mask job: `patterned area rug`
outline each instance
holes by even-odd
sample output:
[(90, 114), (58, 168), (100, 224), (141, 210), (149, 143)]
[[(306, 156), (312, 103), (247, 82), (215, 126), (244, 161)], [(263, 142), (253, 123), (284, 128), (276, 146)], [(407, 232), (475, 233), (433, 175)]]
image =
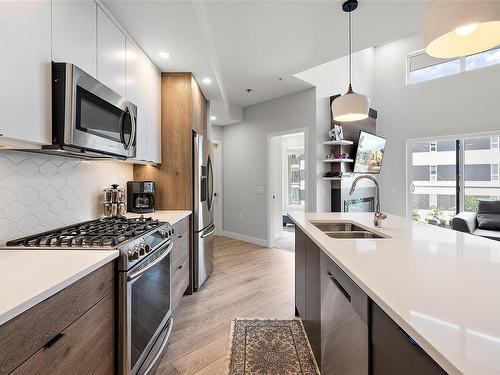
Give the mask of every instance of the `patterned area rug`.
[(290, 375), (316, 375), (320, 374), (304, 330), (302, 323), (299, 319), (285, 320), (257, 319), (241, 319), (237, 318), (231, 324), (230, 349), (227, 375), (267, 375), (271, 374)]

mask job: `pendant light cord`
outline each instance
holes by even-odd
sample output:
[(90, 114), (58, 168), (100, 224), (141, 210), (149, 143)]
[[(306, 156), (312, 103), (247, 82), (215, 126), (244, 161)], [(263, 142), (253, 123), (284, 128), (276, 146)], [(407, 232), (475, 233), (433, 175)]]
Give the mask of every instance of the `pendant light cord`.
[(351, 12), (349, 12), (348, 15), (348, 38), (349, 62), (349, 91), (352, 91), (351, 80), (352, 72), (351, 74), (352, 66), (352, 60), (351, 62), (352, 56), (352, 45), (351, 16)]

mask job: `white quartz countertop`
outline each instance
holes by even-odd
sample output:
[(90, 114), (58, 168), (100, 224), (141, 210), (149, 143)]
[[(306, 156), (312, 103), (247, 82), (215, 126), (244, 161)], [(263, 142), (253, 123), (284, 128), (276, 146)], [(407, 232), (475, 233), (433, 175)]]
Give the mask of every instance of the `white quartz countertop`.
[(117, 257), (119, 253), (117, 250), (0, 250), (0, 325), (1, 325), (92, 272)]
[(168, 222), (172, 225), (183, 219), (191, 214), (191, 211), (185, 210), (155, 210), (154, 212), (150, 213), (141, 214), (131, 213), (128, 212), (124, 215), (128, 218), (134, 218), (139, 217), (142, 215), (145, 217), (151, 217), (158, 220)]
[[(383, 223), (383, 227), (379, 229), (373, 226), (373, 213), (290, 213), (291, 219), (334, 261), (398, 324), (437, 362), (450, 374), (472, 374), (477, 375), (500, 374), (500, 242), (490, 240), (440, 227), (408, 221), (404, 218), (391, 215)], [(381, 239), (337, 239), (328, 237), (311, 223), (309, 221), (352, 221), (389, 237)]]

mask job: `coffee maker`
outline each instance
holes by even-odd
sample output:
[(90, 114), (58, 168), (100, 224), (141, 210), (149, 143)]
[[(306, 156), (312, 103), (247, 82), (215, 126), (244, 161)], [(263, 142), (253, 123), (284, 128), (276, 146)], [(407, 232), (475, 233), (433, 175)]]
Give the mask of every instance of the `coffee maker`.
[(152, 181), (128, 181), (127, 184), (127, 208), (128, 212), (139, 213), (149, 213), (154, 212), (155, 198), (154, 199), (155, 189), (155, 183)]

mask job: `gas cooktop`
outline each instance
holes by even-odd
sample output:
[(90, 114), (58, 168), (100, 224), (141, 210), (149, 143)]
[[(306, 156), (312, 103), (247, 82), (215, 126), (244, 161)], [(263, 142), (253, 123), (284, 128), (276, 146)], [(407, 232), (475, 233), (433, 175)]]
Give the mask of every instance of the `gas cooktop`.
[(57, 248), (66, 247), (91, 248), (98, 247), (115, 248), (125, 241), (138, 237), (166, 223), (148, 218), (141, 217), (139, 218), (113, 217), (88, 221), (21, 238), (7, 242), (6, 246), (27, 247), (53, 247)]

